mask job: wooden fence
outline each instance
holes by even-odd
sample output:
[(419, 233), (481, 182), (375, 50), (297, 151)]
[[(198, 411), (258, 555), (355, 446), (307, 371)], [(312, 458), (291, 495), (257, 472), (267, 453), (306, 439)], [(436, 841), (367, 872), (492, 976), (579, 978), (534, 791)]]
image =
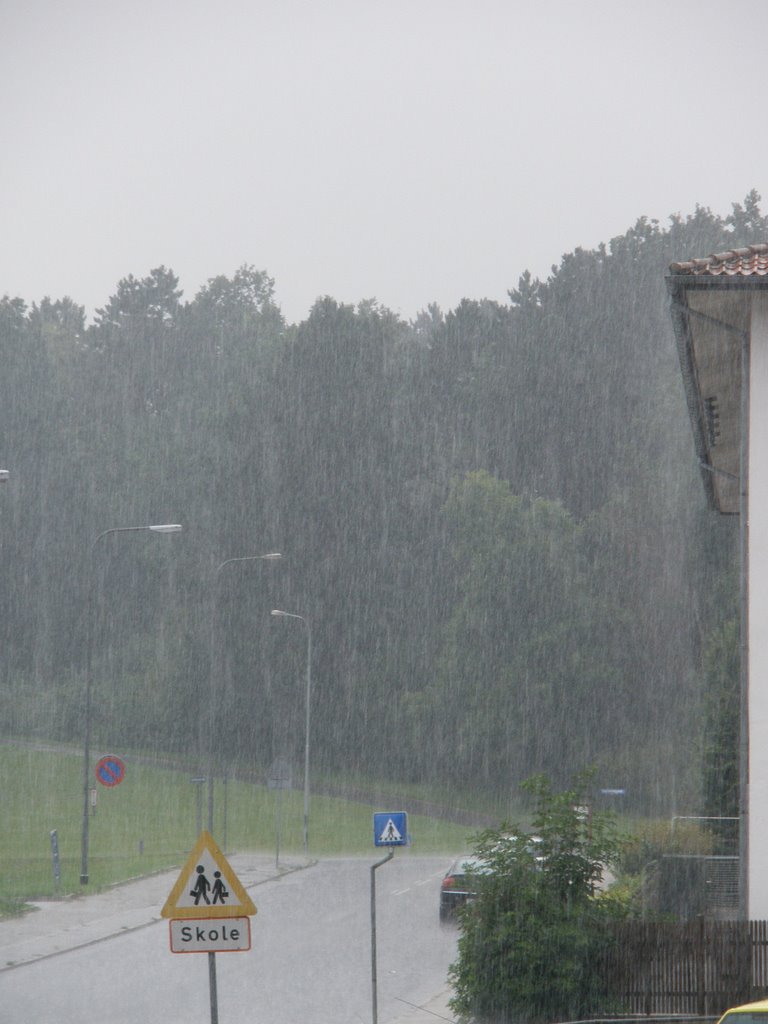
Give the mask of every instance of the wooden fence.
[(701, 919), (682, 923), (627, 922), (615, 927), (615, 940), (606, 954), (603, 968), (611, 1005), (600, 1009), (604, 1012), (649, 1015), (686, 1015), (717, 1018), (728, 1007), (768, 997), (768, 921), (717, 921)]

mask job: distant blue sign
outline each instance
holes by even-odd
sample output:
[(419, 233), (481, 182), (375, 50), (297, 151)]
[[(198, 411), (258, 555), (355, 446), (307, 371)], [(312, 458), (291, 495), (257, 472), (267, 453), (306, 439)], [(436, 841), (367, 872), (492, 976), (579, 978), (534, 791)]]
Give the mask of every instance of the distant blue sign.
[(374, 846), (403, 846), (408, 844), (407, 812), (383, 812), (373, 814)]
[(104, 786), (111, 787), (118, 785), (125, 778), (125, 764), (120, 758), (113, 755), (107, 755), (99, 760), (96, 766), (95, 772), (97, 780)]

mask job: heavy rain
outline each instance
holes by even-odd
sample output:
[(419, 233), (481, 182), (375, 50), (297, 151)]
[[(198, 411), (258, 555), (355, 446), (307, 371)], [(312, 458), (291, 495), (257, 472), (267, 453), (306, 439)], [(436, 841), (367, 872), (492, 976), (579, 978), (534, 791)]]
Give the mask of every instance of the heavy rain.
[[(159, 30), (153, 45), (133, 23), (78, 3), (73, 24), (53, 23), (77, 51), (77, 28), (99, 41), (132, 41), (159, 75), (157, 100), (199, 140), (134, 109), (122, 135), (105, 114), (134, 80), (144, 104), (149, 94), (138, 65), (106, 80), (99, 206), (89, 209), (76, 184), (73, 150), (14, 152), (0, 172), (10, 187), (31, 173), (61, 186), (57, 245), (33, 216), (0, 262), (0, 768), (0, 1001), (9, 1022), (348, 1022), (469, 1021), (465, 952), (470, 918), (438, 919), (442, 879), (454, 859), (478, 851), (493, 877), (526, 864), (529, 885), (551, 872), (566, 829), (590, 830), (582, 850), (590, 899), (613, 882), (626, 915), (696, 913), (647, 879), (663, 853), (735, 859), (739, 794), (739, 521), (706, 505), (664, 280), (673, 261), (768, 242), (757, 167), (714, 184), (719, 213), (689, 169), (684, 190), (604, 187), (609, 209), (552, 234), (561, 196), (537, 197), (539, 223), (516, 240), (511, 210), (527, 208), (509, 148), (483, 147), (477, 126), (429, 143), (466, 167), (470, 189), (436, 177), (440, 228), (417, 208), (436, 203), (425, 184), (437, 165), (391, 159), (392, 181), (367, 180), (368, 162), (342, 135), (372, 135), (343, 68), (401, 66), (418, 105), (412, 120), (396, 95), (373, 92), (386, 145), (397, 151), (433, 104), (442, 130), (476, 116), (496, 131), (517, 132), (513, 115), (545, 120), (551, 97), (510, 95), (497, 33), (514, 25), (502, 4), (425, 3), (406, 42), (409, 10), (360, 14), (343, 2), (325, 27), (307, 4), (267, 5), (262, 29), (289, 63), (292, 40), (312, 59), (291, 86), (305, 91), (316, 135), (313, 82), (349, 105), (326, 113), (338, 149), (290, 170), (293, 194), (275, 191), (288, 243), (258, 218), (290, 132), (259, 133), (260, 106), (236, 29), (260, 30), (240, 4), (138, 7)], [(184, 210), (151, 189), (157, 166), (145, 167), (145, 185), (110, 191), (108, 167), (125, 145), (166, 169), (184, 191), (209, 129), (210, 96), (193, 111), (172, 71), (189, 68), (189, 55), (171, 46), (176, 21), (204, 71), (207, 46), (222, 76), (229, 46), (236, 60), (215, 89), (227, 125), (269, 150), (269, 175), (242, 178), (215, 127), (219, 169)], [(203, 946), (235, 931), (237, 948), (186, 956), (161, 910), (176, 882), (180, 902), (233, 911), (196, 928)], [(464, 27), (479, 50), (462, 55), (471, 85), (465, 107), (452, 107), (458, 86), (426, 103), (414, 63), (429, 77), (432, 30), (457, 69)], [(63, 119), (71, 100), (95, 129), (98, 104), (84, 98), (107, 66), (100, 51), (49, 97)], [(564, 3), (521, 21), (540, 55), (545, 27), (566, 55)], [(407, 812), (407, 835), (386, 862), (371, 815)], [(598, 34), (618, 49), (625, 24), (658, 41), (661, 5), (652, 4), (649, 23), (611, 17)], [(0, 82), (20, 76), (19, 53), (30, 48), (34, 16), (18, 9), (10, 35), (20, 44)], [(230, 245), (189, 225), (242, 216), (251, 226)], [(674, 24), (713, 45), (732, 15), (703, 8), (704, 29)], [(562, 158), (573, 208), (587, 171), (570, 152)], [(388, 213), (391, 190), (406, 204), (418, 243)], [(483, 184), (468, 171), (480, 162), (493, 185), (492, 210), (478, 206)], [(23, 140), (39, 98), (17, 100)], [(603, 140), (588, 164), (608, 174), (611, 147)], [(234, 915), (242, 885), (258, 911)], [(609, 8), (584, 2), (578, 27)], [(474, 1002), (478, 1021), (512, 1021)], [(109, 212), (110, 230), (75, 221)], [(139, 247), (130, 220), (155, 226)], [(520, 844), (510, 828), (535, 830), (535, 846)], [(225, 861), (195, 843), (212, 834)], [(745, 1), (733, 9), (765, 19), (761, 6)], [(309, 244), (301, 218), (323, 220)], [(485, 906), (481, 879), (466, 905)], [(519, 125), (522, 150), (538, 133)], [(142, 115), (155, 143), (144, 153)], [(368, 37), (380, 20), (386, 47)], [(91, 167), (82, 195), (98, 192)], [(666, 131), (671, 110), (652, 111)], [(345, 57), (339, 38), (361, 48)]]

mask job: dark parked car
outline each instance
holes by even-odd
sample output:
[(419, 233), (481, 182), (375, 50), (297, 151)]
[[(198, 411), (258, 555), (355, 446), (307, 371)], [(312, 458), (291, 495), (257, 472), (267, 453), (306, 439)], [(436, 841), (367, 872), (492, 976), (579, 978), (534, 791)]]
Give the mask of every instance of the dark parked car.
[(474, 898), (476, 894), (476, 877), (487, 870), (485, 862), (478, 857), (466, 856), (454, 861), (446, 873), (441, 884), (439, 910), (439, 917), (441, 922), (445, 922), (453, 917), (458, 909)]
[[(453, 917), (458, 909), (475, 898), (477, 893), (477, 876), (490, 873), (491, 868), (488, 862), (476, 856), (463, 856), (453, 862), (442, 880), (440, 893), (439, 916), (441, 921), (446, 921)], [(517, 849), (525, 852), (534, 868), (540, 870), (544, 862), (544, 857), (540, 851), (542, 840), (537, 836), (518, 837), (513, 835), (503, 837), (511, 844), (521, 844), (517, 847), (511, 845), (511, 853)]]

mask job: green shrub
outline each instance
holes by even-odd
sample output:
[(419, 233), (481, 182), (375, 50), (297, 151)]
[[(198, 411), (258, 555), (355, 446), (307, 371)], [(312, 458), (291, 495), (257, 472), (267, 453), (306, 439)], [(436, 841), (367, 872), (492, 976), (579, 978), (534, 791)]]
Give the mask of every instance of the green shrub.
[(694, 821), (677, 821), (673, 827), (669, 820), (654, 820), (635, 825), (632, 836), (624, 842), (619, 861), (621, 872), (630, 875), (640, 875), (652, 864), (659, 860), (665, 854), (709, 855), (713, 852), (714, 838), (711, 831), (702, 824)]
[(604, 870), (618, 859), (621, 844), (612, 815), (603, 812), (586, 818), (582, 812), (587, 775), (577, 776), (568, 792), (554, 793), (545, 777), (537, 777), (524, 784), (536, 801), (532, 833), (507, 825), (479, 834), (473, 852), (485, 861), (488, 870), (477, 876), (477, 899), (462, 912), (457, 961), (450, 968), (455, 994), (450, 1006), (461, 1019), (503, 1024), (585, 1018), (599, 1005), (604, 1010), (607, 1000), (599, 967), (607, 946), (613, 942), (610, 924), (634, 912), (631, 892), (605, 894), (601, 888)]

